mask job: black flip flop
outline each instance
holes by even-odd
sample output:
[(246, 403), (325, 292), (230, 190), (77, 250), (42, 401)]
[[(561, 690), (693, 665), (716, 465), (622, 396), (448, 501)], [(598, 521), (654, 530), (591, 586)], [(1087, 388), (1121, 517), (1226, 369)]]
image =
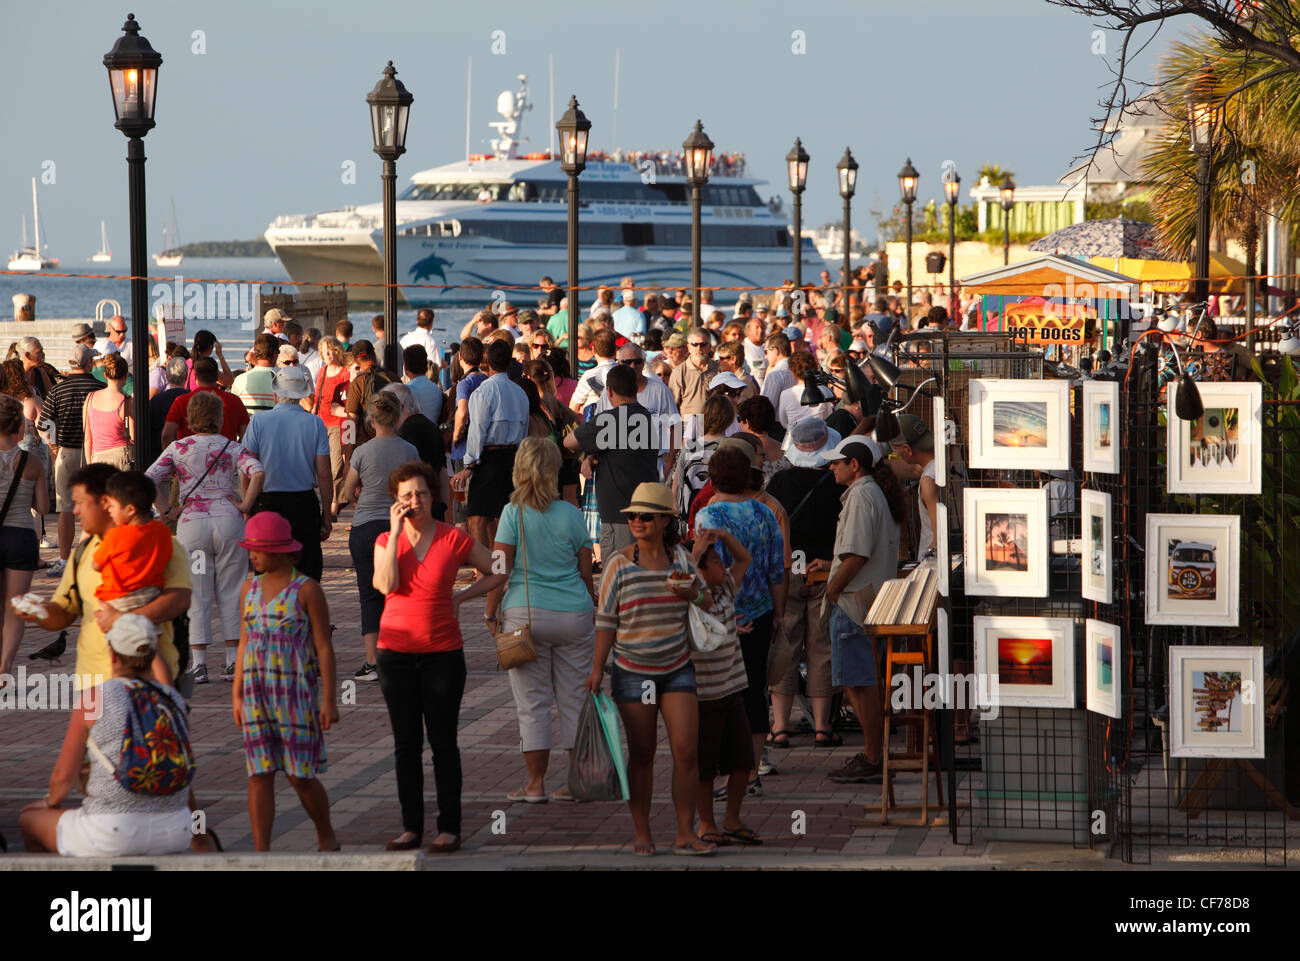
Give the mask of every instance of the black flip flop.
[[(782, 749), (787, 749), (791, 747), (789, 739), (789, 732), (786, 730), (770, 731), (764, 742), (767, 746)], [(783, 736), (787, 739), (784, 741), (779, 741), (774, 739)]]
[(731, 840), (731, 843), (746, 846), (761, 846), (763, 842), (753, 830), (747, 828), (743, 828), (738, 830), (724, 830), (724, 835)]
[[(840, 746), (844, 743), (843, 736), (833, 732), (818, 730), (815, 734), (814, 746), (817, 748), (832, 748)], [(816, 739), (825, 736), (825, 740)]]

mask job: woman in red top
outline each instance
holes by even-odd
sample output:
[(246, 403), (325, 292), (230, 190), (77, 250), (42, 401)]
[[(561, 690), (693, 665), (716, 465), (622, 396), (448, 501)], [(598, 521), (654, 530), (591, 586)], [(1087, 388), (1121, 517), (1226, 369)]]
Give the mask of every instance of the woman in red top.
[[(426, 729), (432, 748), (438, 806), (438, 835), (428, 849), (433, 853), (449, 853), (460, 848), (462, 775), (457, 739), (458, 714), (467, 675), (458, 620), (460, 604), (504, 585), (507, 575), (493, 573), (491, 552), (459, 529), (436, 520), (431, 512), (437, 478), (429, 465), (419, 461), (402, 464), (389, 476), (388, 489), (394, 500), (390, 513), (391, 527), (376, 540), (373, 584), (386, 598), (379, 628), (377, 664), (380, 686), (389, 711), (395, 746), (395, 764), (404, 833), (388, 843), (388, 850), (410, 850), (422, 844), (424, 817), (422, 754)], [(453, 590), (458, 568), (468, 562), (484, 575), (464, 590)]]
[[(341, 436), (342, 424), (346, 418), (343, 401), (351, 376), (350, 368), (346, 366), (343, 351), (337, 340), (331, 337), (321, 340), (319, 348), (323, 361), (317, 380), (315, 393), (308, 409), (319, 415), (326, 427), (329, 440), (333, 485), (331, 511), (337, 513), (348, 466), (345, 454), (345, 439)], [(347, 445), (355, 445), (356, 438), (346, 439)]]

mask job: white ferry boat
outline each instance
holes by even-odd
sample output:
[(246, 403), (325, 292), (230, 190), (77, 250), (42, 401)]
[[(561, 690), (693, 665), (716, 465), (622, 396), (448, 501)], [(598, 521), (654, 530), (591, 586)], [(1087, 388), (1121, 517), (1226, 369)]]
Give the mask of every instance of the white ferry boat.
[[(501, 94), (492, 154), (417, 172), (396, 203), (398, 283), (432, 285), (402, 288), (398, 295), (409, 305), (483, 302), (499, 287), (533, 288), (544, 274), (564, 285), (567, 275), (567, 177), (548, 153), (519, 155), (520, 118), (529, 105), (522, 77), (520, 90)], [(676, 288), (691, 284), (691, 194), (680, 169), (680, 155), (667, 153), (595, 155), (580, 177), (580, 285), (616, 284), (630, 275), (639, 288)], [(777, 288), (793, 274), (793, 235), (778, 201), (763, 202), (755, 187), (766, 182), (745, 176), (743, 158), (715, 155), (714, 171), (702, 195), (702, 285), (720, 288)], [(303, 215), (277, 217), (264, 236), (293, 281), (309, 283), (383, 283), (382, 203)], [(812, 277), (825, 266), (810, 238), (804, 237), (803, 276)], [(381, 300), (379, 287), (351, 289), (351, 300)], [(716, 301), (734, 301), (739, 292), (718, 289)], [(521, 292), (513, 298), (525, 306), (531, 298)]]

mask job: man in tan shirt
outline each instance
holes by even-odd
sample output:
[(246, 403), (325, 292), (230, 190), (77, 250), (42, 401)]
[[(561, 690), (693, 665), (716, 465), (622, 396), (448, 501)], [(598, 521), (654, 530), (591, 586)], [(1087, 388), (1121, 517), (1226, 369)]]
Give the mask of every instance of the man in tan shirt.
[(701, 413), (706, 400), (709, 382), (720, 370), (718, 362), (712, 358), (712, 341), (707, 331), (701, 328), (693, 328), (687, 336), (688, 356), (686, 362), (675, 367), (669, 378), (668, 385), (683, 420), (692, 415)]

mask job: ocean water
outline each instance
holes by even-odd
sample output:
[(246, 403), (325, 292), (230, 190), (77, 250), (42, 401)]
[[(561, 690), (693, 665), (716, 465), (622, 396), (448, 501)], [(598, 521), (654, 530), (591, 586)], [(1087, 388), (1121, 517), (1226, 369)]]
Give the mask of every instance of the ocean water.
[[(178, 289), (186, 300), (195, 288), (185, 288), (185, 284), (238, 283), (237, 297), (214, 298), (215, 310), (205, 309), (202, 317), (186, 317), (187, 338), (203, 327), (213, 331), (223, 343), (233, 347), (251, 344), (260, 316), (253, 325), (255, 309), (253, 285), (261, 283), (264, 294), (272, 293), (272, 285), (285, 283), (290, 279), (276, 258), (187, 258), (176, 268), (162, 268), (150, 263), (150, 306), (176, 301)], [(0, 274), (0, 316), (9, 321), (13, 318), (12, 295), (22, 293), (36, 297), (36, 319), (94, 318), (98, 301), (105, 299), (117, 300), (124, 312), (130, 312), (130, 283), (123, 278), (130, 274), (124, 257), (111, 264), (62, 262), (59, 272), (101, 276), (52, 276), (48, 274)], [(474, 307), (442, 308), (436, 312), (434, 330), (443, 344), (456, 340), (463, 325), (475, 313)], [(382, 311), (381, 305), (372, 303), (350, 306), (349, 315), (358, 333), (370, 331), (371, 318)], [(401, 334), (415, 327), (415, 309), (398, 309), (398, 329)], [(206, 299), (209, 286), (202, 287)]]

